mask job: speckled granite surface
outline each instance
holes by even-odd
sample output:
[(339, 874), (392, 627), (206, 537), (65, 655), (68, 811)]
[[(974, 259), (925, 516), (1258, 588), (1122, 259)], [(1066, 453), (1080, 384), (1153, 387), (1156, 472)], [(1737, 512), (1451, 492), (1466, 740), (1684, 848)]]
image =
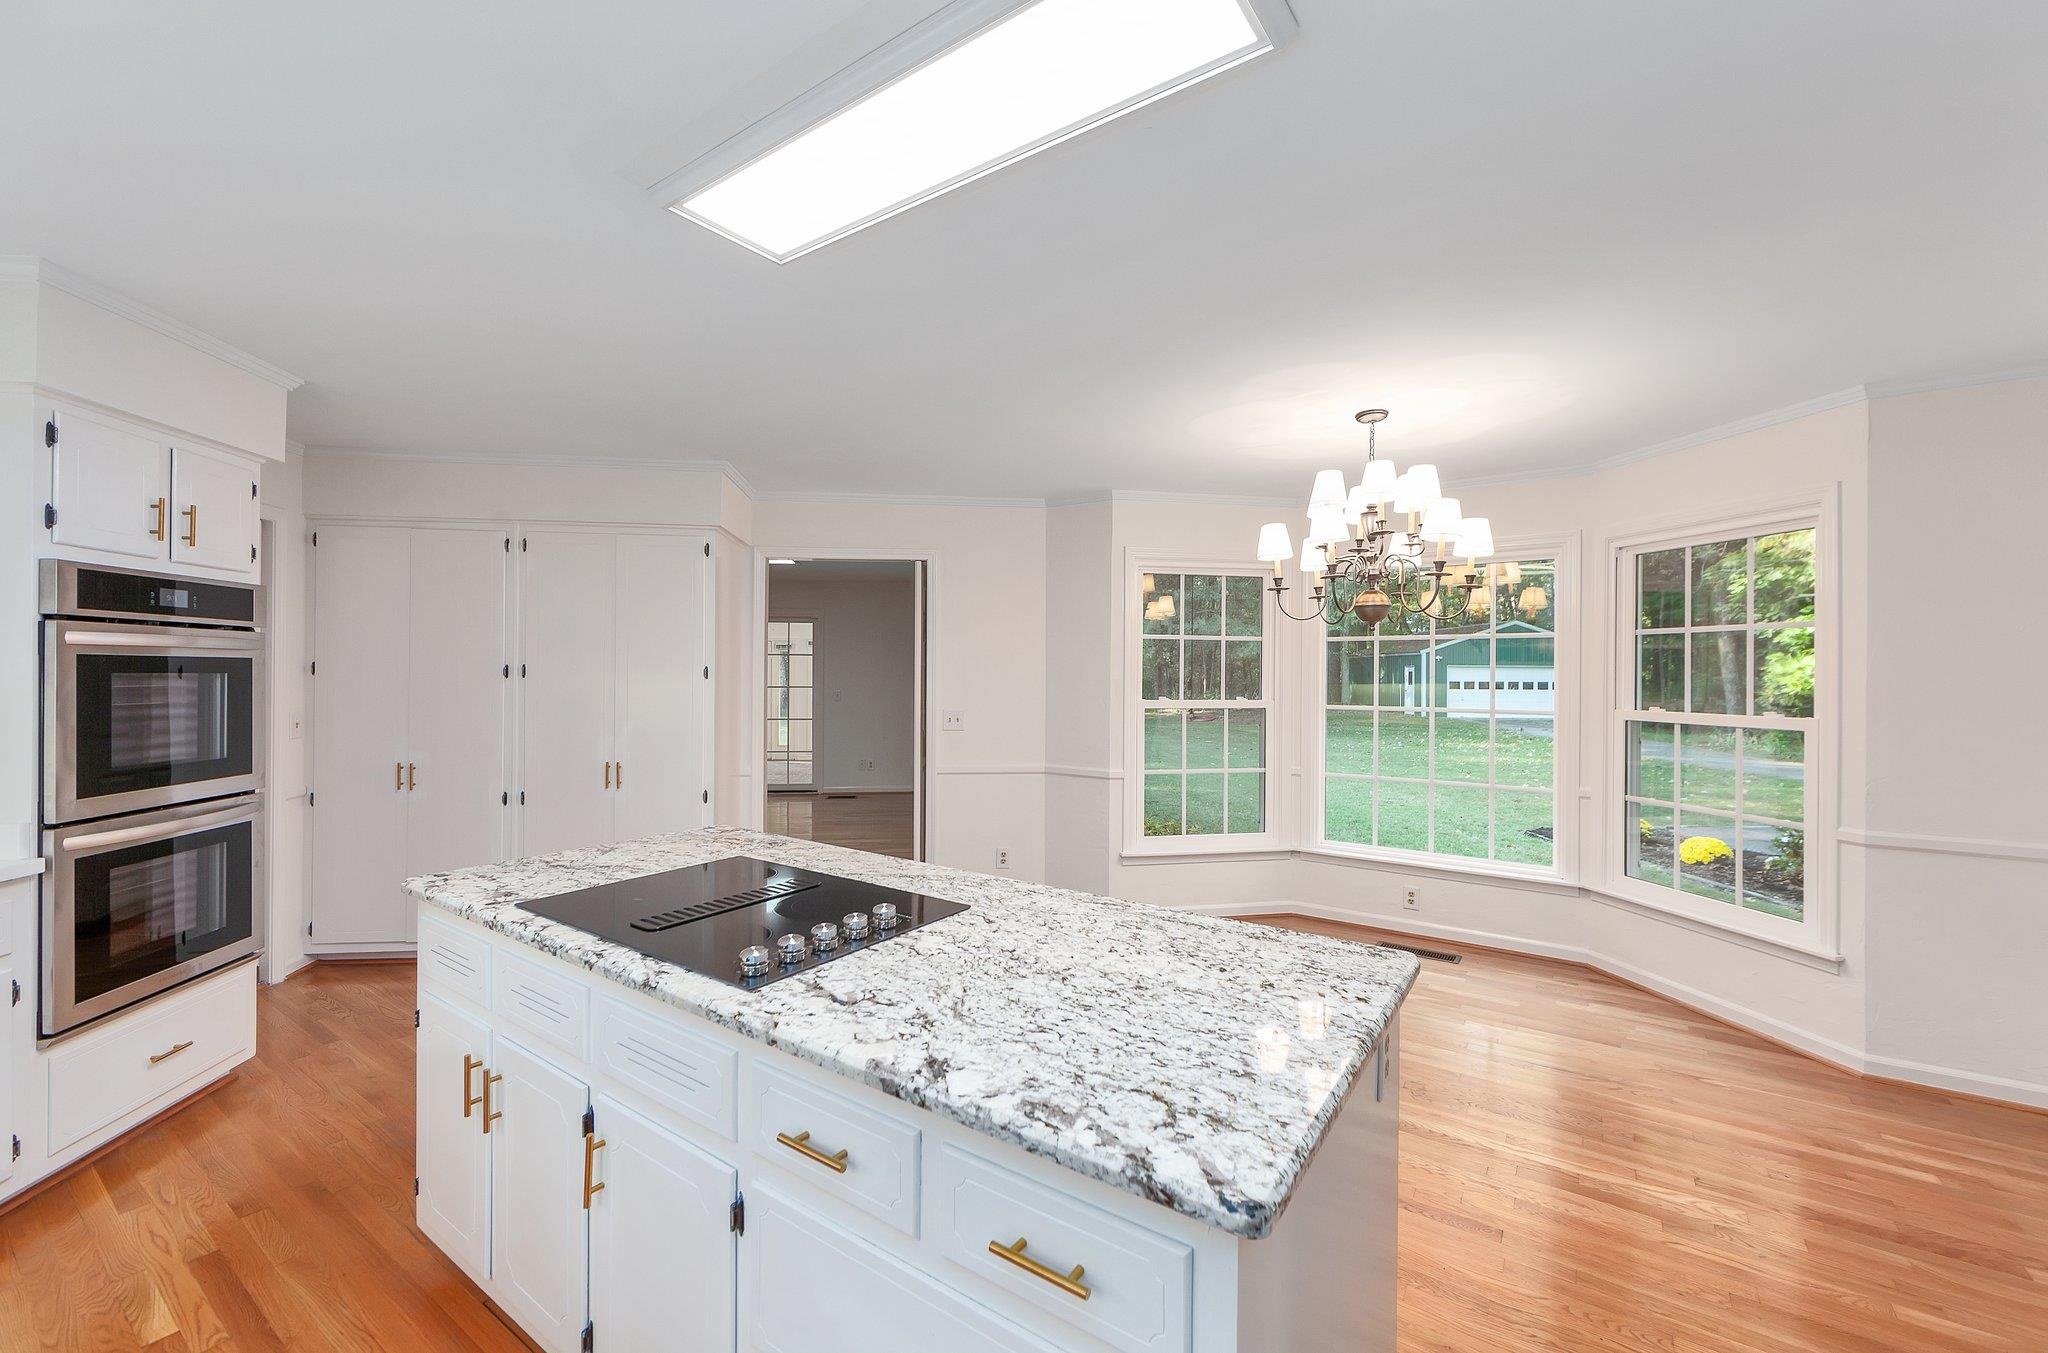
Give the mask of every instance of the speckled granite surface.
[[(1414, 981), (1419, 960), (1405, 952), (1295, 933), (735, 829), (714, 828), (410, 879), (406, 891), (428, 903), (900, 1099), (1242, 1237), (1269, 1232), (1351, 1084)], [(971, 910), (750, 994), (516, 908), (518, 902), (733, 855), (752, 857), (965, 902)]]

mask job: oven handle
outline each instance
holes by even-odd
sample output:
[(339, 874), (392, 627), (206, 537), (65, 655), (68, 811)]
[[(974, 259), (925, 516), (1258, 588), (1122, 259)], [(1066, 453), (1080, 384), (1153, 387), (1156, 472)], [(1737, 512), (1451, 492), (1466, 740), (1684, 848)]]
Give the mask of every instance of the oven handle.
[(217, 811), (163, 821), (154, 824), (72, 836), (62, 839), (58, 847), (67, 853), (99, 849), (151, 840), (168, 838), (253, 819), (260, 810), (260, 804), (252, 802)]
[(62, 637), (64, 644), (72, 647), (259, 651), (263, 644), (254, 631), (239, 631), (232, 634), (211, 634), (195, 630), (168, 632), (138, 628), (111, 630), (66, 629)]

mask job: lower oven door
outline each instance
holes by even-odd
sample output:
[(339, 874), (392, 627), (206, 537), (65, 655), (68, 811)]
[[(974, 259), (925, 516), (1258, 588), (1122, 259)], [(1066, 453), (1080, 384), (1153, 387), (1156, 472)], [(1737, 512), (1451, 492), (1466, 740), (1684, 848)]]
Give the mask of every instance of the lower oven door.
[(59, 1034), (258, 951), (262, 939), (262, 798), (251, 796), (48, 830), (44, 838), (46, 865), (41, 937), (43, 975), (40, 1029), (45, 1038)]

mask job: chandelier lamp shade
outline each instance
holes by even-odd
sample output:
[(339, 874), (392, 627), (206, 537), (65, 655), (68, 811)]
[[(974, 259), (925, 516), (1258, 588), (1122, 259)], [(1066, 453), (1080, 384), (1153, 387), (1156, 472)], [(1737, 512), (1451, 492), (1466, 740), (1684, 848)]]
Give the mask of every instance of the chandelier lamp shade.
[[(1301, 616), (1288, 609), (1286, 568), (1296, 557), (1286, 523), (1266, 523), (1260, 530), (1257, 558), (1273, 567), (1271, 589), (1281, 612), (1293, 619), (1337, 624), (1350, 615), (1371, 628), (1396, 611), (1446, 623), (1488, 612), (1494, 601), (1483, 564), (1496, 550), (1489, 518), (1463, 516), (1461, 500), (1444, 495), (1436, 466), (1418, 463), (1404, 472), (1377, 456), (1376, 427), (1389, 416), (1386, 409), (1366, 409), (1354, 417), (1368, 428), (1368, 454), (1361, 480), (1347, 489), (1342, 470), (1320, 470), (1312, 485), (1298, 567), (1313, 607)], [(1516, 598), (1521, 609), (1540, 609), (1546, 601), (1533, 586)]]

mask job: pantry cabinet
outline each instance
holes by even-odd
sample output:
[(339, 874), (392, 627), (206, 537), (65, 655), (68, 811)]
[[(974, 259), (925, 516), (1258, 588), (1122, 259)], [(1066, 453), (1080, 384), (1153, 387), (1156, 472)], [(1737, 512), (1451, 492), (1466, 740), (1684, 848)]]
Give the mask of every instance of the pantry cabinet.
[(511, 811), (505, 747), (510, 702), (507, 539), (499, 530), (335, 526), (320, 528), (313, 551), (314, 588), (311, 663), (313, 838), (311, 947), (399, 948), (413, 943), (413, 911), (398, 889), (406, 877), (505, 858)]
[(209, 576), (251, 576), (258, 571), (257, 547), (260, 539), (260, 474), (257, 461), (227, 450), (167, 440), (141, 426), (106, 415), (58, 406), (50, 408), (44, 435), (51, 454), (50, 498), (46, 514), (50, 544), (61, 553), (93, 561), (157, 566)]
[(525, 532), (519, 554), (521, 597), (520, 785), (523, 792), (521, 855), (540, 854), (706, 825), (709, 821), (709, 560), (704, 537), (669, 533), (593, 532), (548, 529)]

